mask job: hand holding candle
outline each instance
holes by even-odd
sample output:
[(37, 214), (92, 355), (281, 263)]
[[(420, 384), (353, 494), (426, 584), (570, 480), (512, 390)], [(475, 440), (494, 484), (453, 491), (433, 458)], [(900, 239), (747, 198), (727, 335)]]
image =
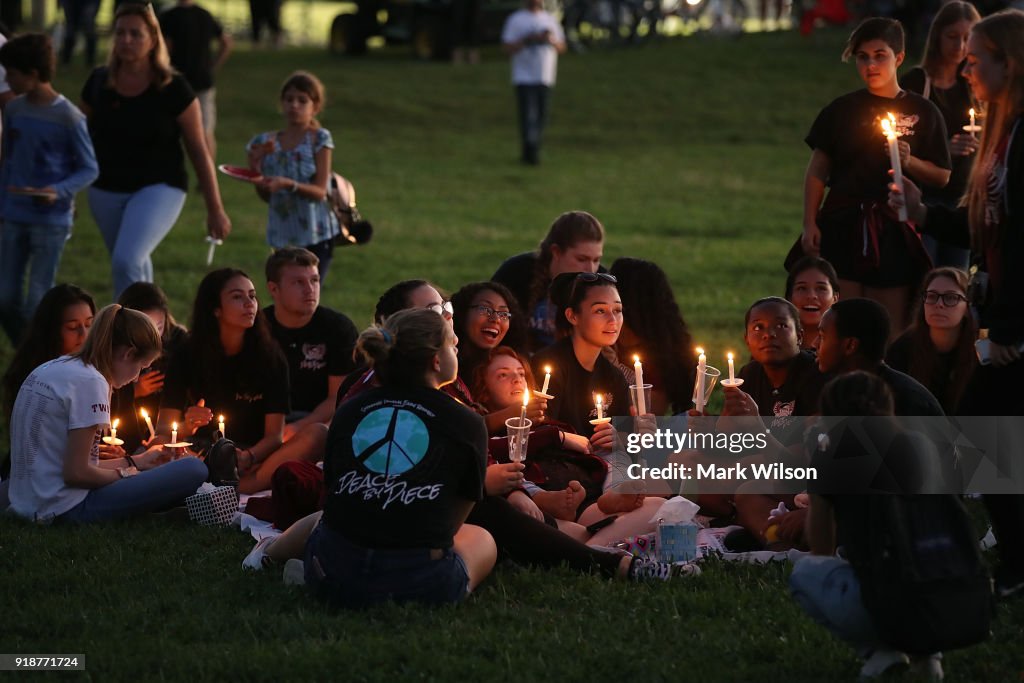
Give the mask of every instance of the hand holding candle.
[(597, 417), (598, 418), (590, 420), (590, 424), (595, 426), (607, 423), (611, 421), (611, 418), (604, 416), (604, 398), (602, 393), (594, 393), (594, 399)]
[[(881, 123), (882, 128), (887, 140), (890, 158), (890, 162), (893, 172), (893, 181), (897, 188), (902, 193), (904, 189), (903, 177), (897, 140), (898, 134), (896, 128), (894, 115), (890, 112), (886, 118), (882, 118)], [(899, 206), (899, 220), (905, 223), (908, 219), (907, 211), (905, 205)]]
[(963, 130), (971, 134), (971, 136), (977, 138), (976, 134), (981, 131), (981, 126), (976, 125), (976, 112), (974, 108), (970, 108), (969, 112), (970, 124), (963, 126)]
[(734, 356), (733, 352), (728, 352), (727, 355), (728, 371), (729, 375), (728, 379), (721, 382), (723, 387), (739, 387), (744, 383), (744, 379), (738, 379), (735, 377)]
[(550, 399), (555, 398), (547, 393), (548, 391), (551, 378), (551, 366), (545, 366), (544, 371), (545, 371), (545, 375), (542, 387), (540, 391), (534, 391), (535, 395), (541, 398)]
[(111, 424), (110, 435), (102, 438), (102, 440), (106, 445), (117, 446), (123, 445), (124, 441), (117, 437), (117, 429), (119, 425), (119, 419), (115, 418)]

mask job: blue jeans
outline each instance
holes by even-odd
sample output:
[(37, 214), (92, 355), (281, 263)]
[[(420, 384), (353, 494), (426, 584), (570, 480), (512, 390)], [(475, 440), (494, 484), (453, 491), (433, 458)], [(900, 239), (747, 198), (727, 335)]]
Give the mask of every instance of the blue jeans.
[(157, 184), (144, 187), (133, 193), (122, 193), (110, 192), (92, 187), (88, 189), (90, 208), (112, 260), (112, 272), (115, 300), (129, 286), (136, 282), (153, 282), (153, 270), (151, 254), (173, 227), (183, 208), (186, 196), (184, 191), (166, 184)]
[(970, 249), (952, 246), (938, 241), (930, 235), (922, 235), (922, 242), (925, 249), (931, 258), (934, 267), (948, 266), (967, 271), (970, 264)]
[(91, 491), (81, 503), (59, 517), (60, 520), (76, 523), (85, 523), (126, 518), (139, 514), (156, 511), (182, 501), (193, 493), (206, 481), (208, 473), (205, 463), (194, 457), (188, 457), (170, 462)]
[(523, 161), (528, 163), (535, 164), (539, 163), (539, 151), (545, 125), (547, 121), (550, 87), (539, 84), (524, 85), (520, 84), (516, 88)]
[[(0, 224), (0, 323), (14, 345), (19, 342), (26, 322), (30, 319), (44, 294), (53, 287), (63, 250), (70, 231), (68, 226), (39, 225), (7, 221)], [(23, 294), (26, 269), (28, 273), (28, 283), (27, 294)]]
[(459, 602), (467, 596), (469, 583), (468, 573), (462, 558), (452, 549), (433, 551), (426, 549), (380, 549), (364, 548), (350, 542), (342, 535), (321, 522), (314, 530), (307, 542), (305, 550), (305, 577), (308, 588), (320, 599), (333, 606), (352, 608), (366, 608), (389, 600), (437, 605)]
[(802, 558), (797, 562), (789, 580), (792, 595), (804, 612), (838, 638), (853, 646), (860, 656), (865, 657), (876, 649), (885, 647), (879, 641), (871, 618), (862, 602), (859, 581), (848, 561), (835, 557), (812, 555)]

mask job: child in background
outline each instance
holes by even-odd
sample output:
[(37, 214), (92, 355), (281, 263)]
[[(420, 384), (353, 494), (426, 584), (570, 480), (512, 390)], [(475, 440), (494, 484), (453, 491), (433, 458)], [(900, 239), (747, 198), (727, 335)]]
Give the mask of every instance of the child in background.
[(318, 256), (321, 285), (325, 283), (333, 253), (333, 240), (339, 233), (338, 223), (326, 200), (330, 181), (333, 140), (329, 131), (323, 128), (315, 117), (322, 111), (325, 97), (323, 85), (313, 74), (298, 70), (286, 80), (280, 91), (280, 101), (286, 124), (285, 130), (260, 133), (248, 143), (247, 148), (250, 167), (263, 175), (263, 181), (256, 186), (257, 195), (269, 204), (267, 228), (267, 240), (272, 247), (300, 246)]
[[(0, 321), (13, 344), (19, 343), (26, 322), (32, 315), (44, 294), (53, 287), (61, 256), (73, 222), (73, 201), (76, 193), (90, 184), (98, 176), (98, 166), (83, 114), (51, 85), (55, 70), (55, 58), (50, 38), (43, 34), (25, 34), (14, 38), (0, 47), (0, 62), (6, 70), (6, 80), (17, 95), (5, 108), (0, 186), (3, 190), (0, 213), (3, 223), (0, 229)], [(28, 273), (27, 294), (23, 288), (26, 269)]]

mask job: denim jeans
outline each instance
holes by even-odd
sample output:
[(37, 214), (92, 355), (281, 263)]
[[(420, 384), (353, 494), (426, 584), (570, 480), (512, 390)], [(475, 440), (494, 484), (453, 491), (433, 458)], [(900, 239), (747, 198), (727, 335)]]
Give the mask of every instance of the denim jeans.
[(157, 511), (182, 501), (197, 490), (207, 478), (207, 467), (199, 458), (187, 457), (164, 464), (131, 477), (119, 480), (97, 489), (93, 489), (81, 503), (59, 517), (60, 520), (76, 523), (85, 523), (127, 518), (142, 513)]
[(946, 243), (940, 242), (930, 235), (923, 235), (922, 240), (925, 249), (931, 258), (934, 267), (950, 266), (963, 270), (968, 270), (970, 263), (970, 249), (952, 246)]
[(178, 218), (185, 203), (186, 193), (181, 189), (165, 184), (156, 184), (141, 188), (133, 193), (117, 193), (90, 187), (88, 193), (90, 208), (112, 260), (112, 272), (115, 300), (129, 286), (136, 282), (153, 282), (153, 270), (151, 254), (173, 227)]
[[(26, 323), (31, 317), (44, 294), (53, 287), (62, 253), (70, 232), (68, 226), (39, 225), (7, 221), (0, 224), (0, 323), (14, 345), (18, 343)], [(28, 273), (27, 295), (23, 290), (26, 269)]]
[(804, 612), (838, 638), (853, 646), (860, 656), (865, 657), (874, 650), (884, 646), (879, 643), (875, 627), (862, 601), (859, 581), (850, 563), (838, 557), (811, 555), (798, 560), (789, 580), (792, 595)]
[(520, 84), (516, 86), (523, 161), (532, 164), (539, 163), (539, 150), (547, 118), (550, 87), (539, 84), (524, 85)]

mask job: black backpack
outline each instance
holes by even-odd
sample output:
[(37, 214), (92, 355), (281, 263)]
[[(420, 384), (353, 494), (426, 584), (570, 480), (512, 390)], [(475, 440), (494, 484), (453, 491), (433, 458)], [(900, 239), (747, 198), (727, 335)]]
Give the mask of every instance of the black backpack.
[(964, 506), (956, 495), (949, 494), (869, 496), (868, 510), (870, 529), (866, 556), (857, 563), (863, 602), (873, 621), (882, 643), (909, 654), (929, 654), (976, 644), (989, 637), (993, 608), (992, 582), (980, 553), (978, 540)]

